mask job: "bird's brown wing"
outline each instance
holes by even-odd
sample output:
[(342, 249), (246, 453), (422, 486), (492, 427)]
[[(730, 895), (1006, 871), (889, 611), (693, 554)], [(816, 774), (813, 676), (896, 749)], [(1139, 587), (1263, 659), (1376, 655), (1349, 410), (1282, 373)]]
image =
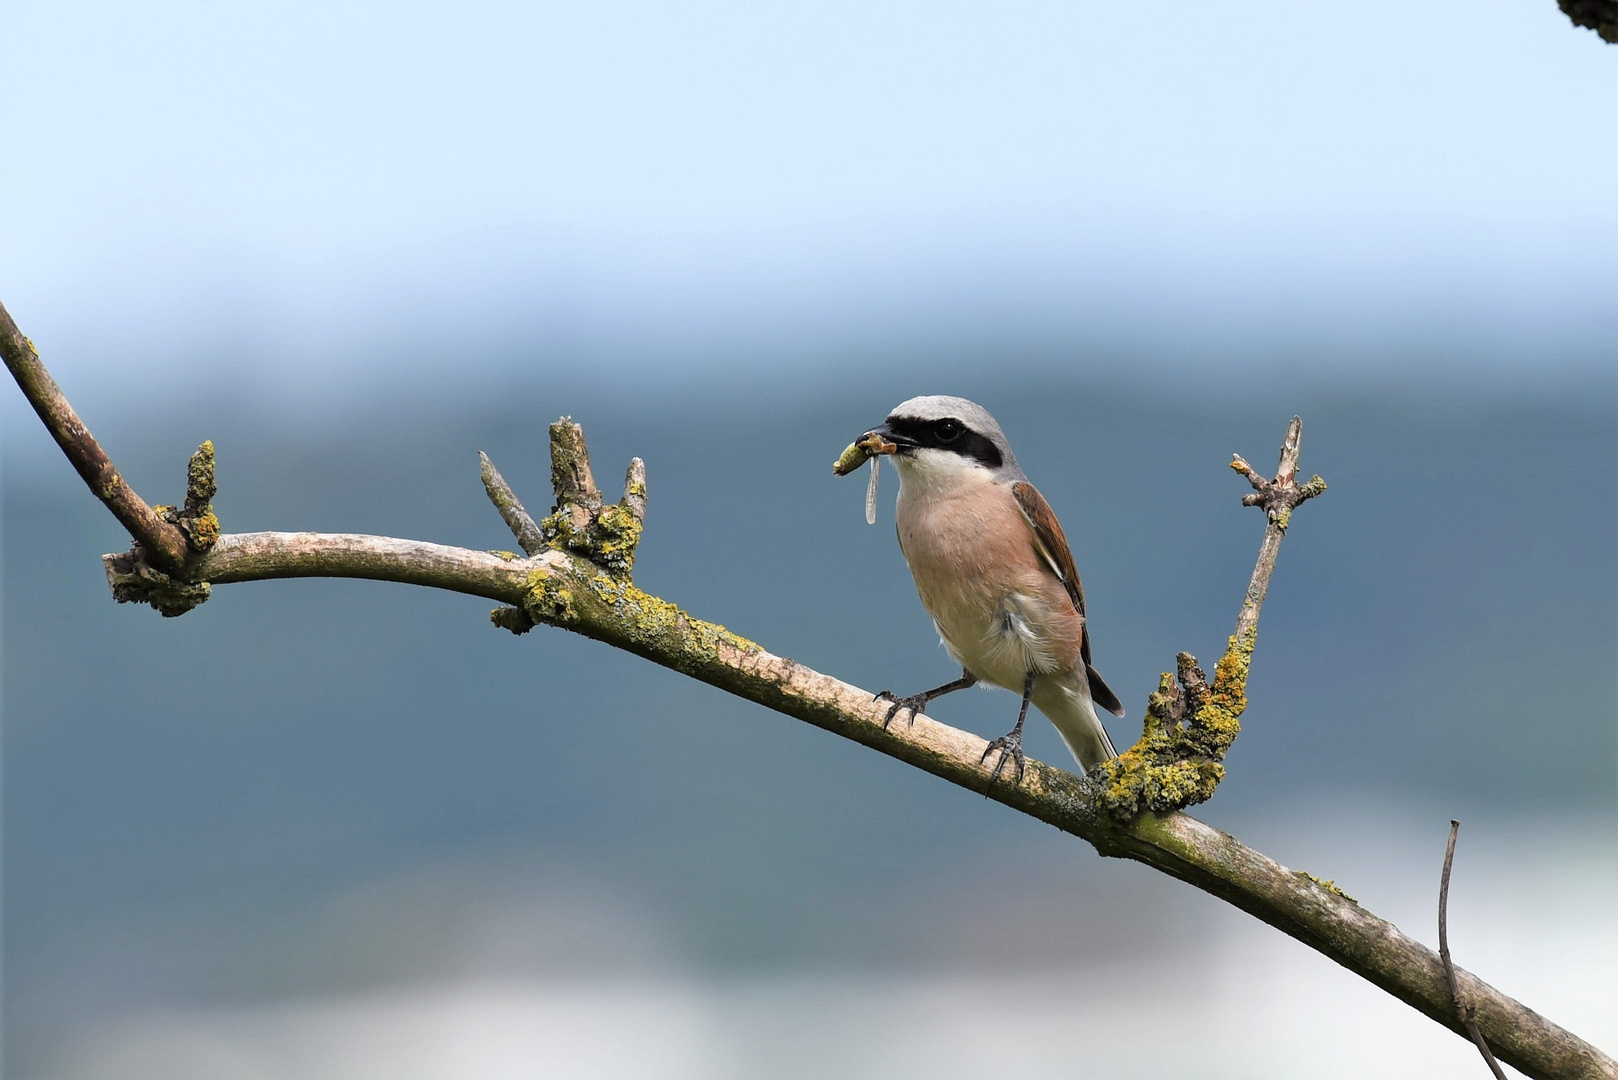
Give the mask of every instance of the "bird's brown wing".
[[(1031, 528), (1036, 549), (1064, 586), (1076, 610), (1081, 616), (1085, 616), (1085, 601), (1081, 582), (1063, 529), (1047, 501), (1031, 483), (1020, 481), (1012, 485), (1012, 491), (1023, 514)], [(1121, 718), (1125, 714), (1121, 703), (1092, 665), (1090, 640), (1087, 619), (1082, 629), (1081, 658), (1085, 665), (1092, 701)]]

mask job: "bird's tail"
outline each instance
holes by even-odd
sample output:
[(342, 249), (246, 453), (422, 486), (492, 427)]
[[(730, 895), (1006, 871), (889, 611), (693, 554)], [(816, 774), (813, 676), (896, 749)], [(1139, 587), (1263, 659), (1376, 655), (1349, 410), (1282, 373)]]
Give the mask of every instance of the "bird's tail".
[(1032, 702), (1053, 723), (1076, 760), (1087, 771), (1118, 755), (1096, 711), (1085, 677), (1069, 677), (1043, 676), (1036, 681)]

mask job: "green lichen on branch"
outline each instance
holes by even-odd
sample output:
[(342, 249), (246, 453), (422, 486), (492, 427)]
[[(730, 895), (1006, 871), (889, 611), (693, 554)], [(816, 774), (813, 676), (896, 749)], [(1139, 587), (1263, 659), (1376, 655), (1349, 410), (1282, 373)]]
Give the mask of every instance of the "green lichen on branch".
[(1354, 898), (1345, 893), (1333, 880), (1322, 879), (1306, 871), (1298, 870), (1292, 872), (1298, 876), (1304, 878), (1325, 889), (1333, 894), (1351, 902), (1357, 903)]
[(594, 559), (611, 573), (627, 577), (632, 571), (636, 551), (641, 537), (643, 525), (640, 519), (627, 507), (621, 504), (613, 504), (604, 507), (595, 522), (593, 541)]
[(1098, 767), (1098, 804), (1118, 819), (1128, 821), (1144, 811), (1167, 812), (1207, 801), (1224, 777), (1223, 759), (1240, 731), (1239, 719), (1246, 706), (1245, 690), (1256, 634), (1250, 634), (1239, 640), (1233, 635), (1216, 668), (1212, 687), (1190, 654), (1179, 653), (1177, 673), (1163, 673), (1158, 689), (1150, 695), (1141, 738), (1119, 757)]
[(164, 519), (179, 528), (192, 552), (206, 552), (216, 544), (221, 534), (220, 522), (211, 505), (211, 500), (217, 493), (215, 469), (215, 449), (211, 440), (205, 440), (190, 459), (187, 472), (187, 490), (183, 507), (160, 506), (154, 508)]
[(605, 504), (593, 478), (582, 428), (566, 416), (550, 426), (552, 478), (556, 501), (552, 513), (537, 523), (542, 545), (586, 558), (614, 577), (630, 578), (637, 549), (642, 533), (647, 495), (644, 466), (638, 458), (632, 461), (626, 480), (624, 496), (619, 503)]
[(129, 551), (104, 557), (107, 579), (115, 600), (120, 603), (147, 603), (166, 618), (183, 615), (206, 601), (212, 593), (207, 581), (189, 581), (185, 579), (194, 568), (196, 557), (210, 550), (218, 543), (221, 533), (219, 520), (210, 502), (217, 492), (214, 447), (211, 441), (204, 441), (190, 459), (187, 474), (187, 488), (184, 503), (180, 506), (158, 504), (151, 508), (158, 518), (177, 528), (184, 537), (191, 554), (178, 574), (167, 573), (151, 564), (149, 553), (139, 544)]
[(730, 631), (723, 626), (693, 617), (672, 603), (647, 593), (627, 581), (598, 573), (588, 582), (593, 600), (606, 604), (623, 623), (630, 635), (649, 644), (677, 639), (686, 657), (704, 661), (718, 658), (722, 647), (753, 654), (764, 651), (758, 644)]
[(217, 493), (217, 485), (215, 473), (215, 448), (211, 440), (205, 440), (193, 455), (188, 465), (188, 477), (186, 501), (187, 508), (195, 508), (208, 505)]
[(206, 601), (212, 592), (208, 582), (188, 582), (174, 578), (151, 566), (146, 560), (143, 551), (138, 547), (130, 551), (103, 557), (109, 586), (116, 601), (120, 603), (147, 603), (162, 615), (170, 618), (182, 615)]
[(620, 503), (607, 505), (593, 511), (585, 511), (584, 507), (564, 505), (540, 522), (540, 529), (548, 545), (589, 559), (612, 575), (627, 577), (631, 575), (643, 527), (642, 520), (628, 507)]
[(559, 626), (606, 641), (688, 673), (720, 661), (726, 652), (761, 653), (761, 646), (720, 626), (691, 616), (676, 605), (639, 589), (626, 579), (575, 565), (539, 567), (528, 573), (528, 587), (519, 609), (497, 609), (491, 617), (495, 624), (520, 634), (523, 621)]
[[(1327, 490), (1327, 484), (1320, 476), (1316, 475), (1308, 481), (1296, 488), (1296, 498), (1299, 503), (1310, 498), (1316, 497)], [(1293, 511), (1297, 506), (1284, 504), (1275, 510), (1275, 519), (1276, 527), (1283, 533), (1288, 529)]]
[(541, 623), (566, 626), (574, 620), (573, 591), (569, 586), (568, 576), (559, 571), (544, 567), (537, 567), (529, 572), (527, 579), (527, 588), (519, 606), (533, 624)]

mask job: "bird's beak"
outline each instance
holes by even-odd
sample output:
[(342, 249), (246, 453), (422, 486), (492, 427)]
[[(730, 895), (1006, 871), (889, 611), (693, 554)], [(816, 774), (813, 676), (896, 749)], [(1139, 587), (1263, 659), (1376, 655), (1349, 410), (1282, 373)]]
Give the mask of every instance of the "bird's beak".
[(898, 452), (899, 444), (885, 424), (882, 427), (865, 432), (853, 444), (869, 456), (888, 455)]
[(861, 466), (866, 460), (881, 455), (892, 455), (917, 444), (913, 439), (894, 432), (885, 424), (863, 434), (845, 450), (843, 454), (834, 465), (834, 471), (839, 475), (846, 475)]
[(871, 455), (884, 454), (891, 455), (919, 445), (913, 438), (893, 431), (889, 425), (885, 424), (866, 433), (854, 444), (865, 448)]

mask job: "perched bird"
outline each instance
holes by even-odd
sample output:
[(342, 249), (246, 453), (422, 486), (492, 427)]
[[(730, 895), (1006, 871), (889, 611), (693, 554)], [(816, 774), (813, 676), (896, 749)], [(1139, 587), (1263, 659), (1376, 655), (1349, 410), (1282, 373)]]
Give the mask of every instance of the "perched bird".
[(1030, 701), (1052, 721), (1075, 758), (1087, 770), (1117, 755), (1094, 706), (1123, 717), (1123, 706), (1093, 666), (1083, 591), (1064, 532), (1049, 504), (1022, 472), (998, 423), (983, 407), (959, 397), (921, 395), (896, 406), (883, 425), (864, 434), (854, 445), (871, 455), (889, 454), (901, 478), (895, 514), (898, 538), (921, 599), (950, 655), (964, 667), (961, 678), (920, 693), (898, 698), (887, 690), (877, 696), (892, 701), (885, 723), (906, 708), (912, 720), (938, 697), (985, 682), (1023, 695), (1015, 728), (990, 743), (981, 759), (1000, 751), (991, 786), (1010, 757), (1020, 780), (1023, 773), (1022, 730)]

